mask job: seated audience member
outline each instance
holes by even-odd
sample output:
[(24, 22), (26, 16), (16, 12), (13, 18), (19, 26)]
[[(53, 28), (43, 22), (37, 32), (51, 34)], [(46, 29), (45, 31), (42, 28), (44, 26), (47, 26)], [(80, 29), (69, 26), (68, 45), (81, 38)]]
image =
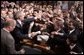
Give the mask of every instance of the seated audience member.
[(76, 30), (77, 36), (77, 41), (81, 46), (82, 48), (83, 46), (82, 42), (83, 40), (83, 22), (75, 22), (77, 31)]
[(13, 31), (16, 25), (16, 21), (14, 20), (9, 20), (9, 21), (4, 23), (4, 27), (5, 28), (1, 29), (1, 54), (24, 54), (25, 53), (24, 49), (19, 50), (21, 51), (16, 51), (15, 48), (15, 41), (11, 34), (9, 33), (12, 31)]
[(69, 35), (69, 36), (66, 41), (69, 46), (70, 50), (70, 54), (83, 54), (83, 51), (79, 44), (77, 43), (77, 39), (76, 35), (72, 34), (74, 35)]

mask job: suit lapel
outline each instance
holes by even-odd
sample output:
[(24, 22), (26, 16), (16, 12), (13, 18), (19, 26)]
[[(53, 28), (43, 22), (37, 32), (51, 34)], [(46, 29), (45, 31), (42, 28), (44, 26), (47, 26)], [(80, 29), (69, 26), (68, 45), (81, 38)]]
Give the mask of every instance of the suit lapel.
[(16, 20), (17, 24), (18, 25), (16, 26), (21, 28), (22, 27), (20, 23)]

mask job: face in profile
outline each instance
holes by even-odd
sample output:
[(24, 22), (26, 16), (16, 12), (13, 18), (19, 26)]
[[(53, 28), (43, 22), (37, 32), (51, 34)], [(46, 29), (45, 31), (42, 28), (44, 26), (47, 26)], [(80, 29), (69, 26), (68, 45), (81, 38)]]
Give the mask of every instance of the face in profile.
[(24, 20), (25, 13), (21, 13), (20, 20)]
[(82, 22), (79, 22), (78, 26), (79, 24), (79, 29), (82, 30), (83, 30), (83, 20)]
[(14, 27), (10, 26), (9, 25), (10, 31), (13, 31), (14, 29)]
[(70, 22), (68, 23), (68, 27), (70, 30), (74, 29), (74, 26), (72, 22)]
[(11, 25), (13, 26), (10, 26), (10, 31), (13, 31), (15, 29), (16, 25), (16, 21), (13, 21), (15, 22)]

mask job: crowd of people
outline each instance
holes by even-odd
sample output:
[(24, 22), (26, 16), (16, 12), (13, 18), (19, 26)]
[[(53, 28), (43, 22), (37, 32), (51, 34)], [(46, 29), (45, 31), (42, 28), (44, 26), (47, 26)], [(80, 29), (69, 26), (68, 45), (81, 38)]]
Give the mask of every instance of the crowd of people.
[(2, 47), (1, 51), (3, 55), (3, 53), (14, 54), (24, 54), (25, 52), (24, 48), (23, 50), (22, 47), (23, 45), (19, 42), (22, 41), (24, 39), (28, 39), (32, 40), (35, 44), (41, 44), (39, 43), (43, 42), (49, 46), (50, 47), (49, 49), (54, 51), (56, 55), (57, 54), (83, 54), (83, 43), (82, 45), (83, 37), (83, 1), (17, 1), (11, 2), (5, 1), (1, 1), (1, 49)]

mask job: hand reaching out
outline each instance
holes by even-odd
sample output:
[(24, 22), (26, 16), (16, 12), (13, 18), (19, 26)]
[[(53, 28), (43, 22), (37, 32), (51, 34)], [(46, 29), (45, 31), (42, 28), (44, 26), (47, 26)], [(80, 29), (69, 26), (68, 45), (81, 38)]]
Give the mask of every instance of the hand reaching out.
[(22, 55), (23, 54), (25, 53), (25, 50), (23, 49), (20, 50)]

